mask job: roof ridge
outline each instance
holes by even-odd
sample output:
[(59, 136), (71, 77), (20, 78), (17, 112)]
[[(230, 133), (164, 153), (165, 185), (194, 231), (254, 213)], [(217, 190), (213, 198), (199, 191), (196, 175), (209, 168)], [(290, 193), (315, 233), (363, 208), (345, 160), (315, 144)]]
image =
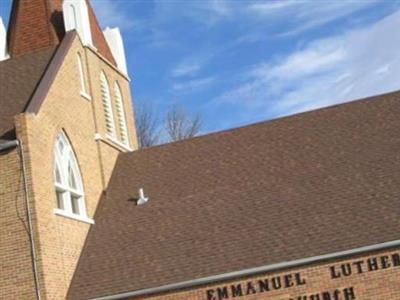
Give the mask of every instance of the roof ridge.
[(334, 104), (327, 106), (314, 109), (297, 113), (290, 115), (266, 120), (258, 122), (232, 128), (225, 129), (220, 131), (212, 132), (186, 139), (153, 146), (140, 149), (132, 152), (122, 153), (119, 155), (131, 155), (137, 153), (147, 152), (164, 147), (172, 146), (174, 145), (192, 142), (192, 141), (206, 138), (211, 136), (218, 135), (228, 134), (235, 131), (249, 129), (247, 128), (262, 126), (268, 123), (282, 122), (282, 121), (293, 118), (308, 114), (330, 110), (339, 108), (340, 107), (348, 106), (378, 100), (383, 96), (393, 96), (398, 94), (400, 97), (400, 90), (396, 90), (394, 91), (386, 92), (369, 96), (362, 98), (358, 98), (344, 102)]

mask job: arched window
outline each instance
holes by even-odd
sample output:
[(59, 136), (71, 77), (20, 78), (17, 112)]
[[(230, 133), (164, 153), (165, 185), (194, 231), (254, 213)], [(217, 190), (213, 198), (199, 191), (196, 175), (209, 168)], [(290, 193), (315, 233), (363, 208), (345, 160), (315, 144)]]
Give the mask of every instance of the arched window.
[(82, 96), (87, 97), (85, 98), (90, 98), (88, 92), (86, 76), (86, 74), (84, 66), (81, 55), (79, 52), (77, 55), (77, 61), (80, 78), (81, 86), (81, 92)]
[(57, 206), (57, 210), (60, 214), (80, 218), (87, 218), (83, 187), (81, 176), (76, 158), (72, 148), (67, 138), (64, 133), (60, 133), (56, 139), (55, 154), (55, 159), (54, 172)]
[(101, 89), (102, 99), (104, 111), (105, 119), (106, 130), (108, 135), (112, 138), (115, 138), (115, 128), (113, 112), (112, 107), (111, 97), (109, 85), (108, 81), (104, 72), (102, 72), (100, 77)]
[(120, 129), (121, 142), (126, 145), (129, 145), (128, 131), (125, 114), (124, 104), (122, 95), (120, 87), (118, 83), (116, 82), (114, 87), (115, 91), (115, 104), (118, 121), (119, 131)]

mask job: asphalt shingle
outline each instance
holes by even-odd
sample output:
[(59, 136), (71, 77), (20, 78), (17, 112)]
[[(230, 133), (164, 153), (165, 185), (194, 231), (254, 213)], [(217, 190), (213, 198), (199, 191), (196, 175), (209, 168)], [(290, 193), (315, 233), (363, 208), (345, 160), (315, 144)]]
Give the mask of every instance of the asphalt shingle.
[(51, 47), (46, 49), (0, 62), (0, 140), (6, 140), (15, 138), (13, 118), (18, 114), (23, 112), (42, 77), (55, 51), (55, 47)]
[[(91, 229), (70, 289), (69, 299), (83, 299), (154, 287), (250, 268), (346, 250), (399, 239), (400, 233), (400, 92), (396, 92), (236, 129), (120, 155), (105, 196), (101, 199), (95, 218), (96, 223)], [(146, 205), (138, 206), (131, 199), (137, 197), (139, 188), (143, 188), (150, 200)]]

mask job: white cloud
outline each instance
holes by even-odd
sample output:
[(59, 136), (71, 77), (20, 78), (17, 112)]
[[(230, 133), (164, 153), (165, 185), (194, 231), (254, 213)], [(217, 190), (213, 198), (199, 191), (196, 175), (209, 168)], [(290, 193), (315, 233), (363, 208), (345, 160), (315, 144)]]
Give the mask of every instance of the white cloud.
[(298, 6), (304, 3), (304, 1), (284, 0), (280, 1), (266, 2), (261, 2), (253, 3), (248, 6), (248, 9), (262, 15), (274, 13), (279, 10), (285, 9), (285, 10), (289, 8), (294, 6)]
[[(239, 19), (243, 20), (240, 25), (243, 27), (237, 37), (222, 44), (213, 45), (213, 49), (206, 49), (201, 45), (189, 56), (183, 59), (171, 72), (172, 77), (178, 77), (187, 75), (192, 76), (205, 66), (212, 57), (244, 43), (252, 43), (263, 39), (297, 34), (303, 31), (320, 26), (365, 8), (374, 4), (378, 0), (358, 1), (327, 1), (322, 5), (315, 5), (315, 2), (308, 0), (253, 1), (248, 2), (220, 0), (207, 0), (203, 1), (191, 1), (178, 8), (166, 2), (160, 1), (156, 2), (157, 17), (164, 20), (161, 24), (170, 19), (176, 20), (187, 17), (206, 26), (213, 26), (220, 22), (230, 22)], [(160, 32), (164, 30), (159, 28)]]
[(296, 113), (372, 95), (400, 89), (400, 57), (399, 53), (400, 43), (400, 36), (397, 31), (400, 26), (400, 11), (397, 12), (374, 24), (364, 29), (354, 30), (342, 35), (312, 42), (287, 56), (275, 61), (271, 60), (260, 64), (248, 72), (245, 81), (238, 87), (221, 95), (216, 100), (222, 103), (243, 107), (248, 113), (253, 112), (261, 119), (267, 117), (274, 117)]
[(171, 1), (154, 1), (154, 9), (156, 12), (156, 18), (163, 23), (167, 21), (181, 19), (190, 19), (190, 20), (207, 27), (211, 27), (228, 18), (234, 15), (236, 11), (232, 1), (224, 0), (204, 0), (200, 1)]
[(377, 2), (376, 0), (362, 1), (324, 1), (323, 4), (318, 5), (313, 1), (306, 1), (282, 0), (284, 1), (268, 2), (258, 2), (249, 5), (246, 10), (251, 15), (262, 20), (274, 21), (284, 25), (279, 27), (285, 28), (285, 32), (279, 32), (278, 35), (282, 36), (289, 35), (293, 35), (320, 26), (349, 15), (373, 5)]
[(193, 75), (199, 71), (201, 67), (201, 65), (200, 64), (196, 62), (191, 62), (186, 61), (179, 63), (171, 72), (173, 77), (177, 77), (189, 75)]
[(252, 72), (255, 76), (261, 76), (265, 75), (268, 79), (278, 79), (285, 80), (301, 78), (317, 72), (320, 73), (333, 68), (346, 58), (346, 52), (340, 41), (331, 39), (332, 40), (323, 40), (309, 45), (307, 49), (300, 51), (289, 56), (281, 62), (272, 66), (266, 65), (260, 67), (256, 67)]
[(127, 4), (122, 1), (107, 0), (95, 0), (91, 2), (96, 13), (97, 18), (99, 22), (103, 28), (108, 27), (118, 27), (122, 29), (128, 29), (138, 24), (138, 22), (134, 21), (126, 12), (126, 8), (123, 7)]
[(172, 69), (170, 73), (172, 77), (183, 77), (185, 76), (192, 77), (198, 73), (209, 64), (211, 60), (215, 58), (216, 56), (225, 52), (232, 48), (234, 44), (230, 43), (227, 43), (223, 45), (218, 45), (214, 47), (206, 46), (207, 47), (201, 46), (197, 47), (198, 52), (194, 52), (180, 60)]
[(226, 0), (212, 0), (208, 3), (207, 4), (208, 10), (216, 14), (221, 16), (225, 16), (229, 15), (232, 11)]
[(211, 84), (215, 81), (215, 78), (211, 77), (207, 77), (205, 78), (195, 79), (183, 82), (173, 84), (172, 89), (177, 92), (191, 91), (209, 86)]

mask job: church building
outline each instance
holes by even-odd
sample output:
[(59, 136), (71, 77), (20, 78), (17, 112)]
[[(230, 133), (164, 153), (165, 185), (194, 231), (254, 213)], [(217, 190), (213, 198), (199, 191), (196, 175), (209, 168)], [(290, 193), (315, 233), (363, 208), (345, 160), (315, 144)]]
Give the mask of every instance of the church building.
[(242, 299), (247, 300), (400, 300), (400, 91), (375, 96), (287, 117), (144, 149), (138, 149), (131, 91), (132, 74), (128, 73), (123, 40), (118, 28), (101, 29), (89, 0), (14, 0), (7, 30), (0, 18), (0, 299), (75, 300), (137, 299), (200, 300)]

